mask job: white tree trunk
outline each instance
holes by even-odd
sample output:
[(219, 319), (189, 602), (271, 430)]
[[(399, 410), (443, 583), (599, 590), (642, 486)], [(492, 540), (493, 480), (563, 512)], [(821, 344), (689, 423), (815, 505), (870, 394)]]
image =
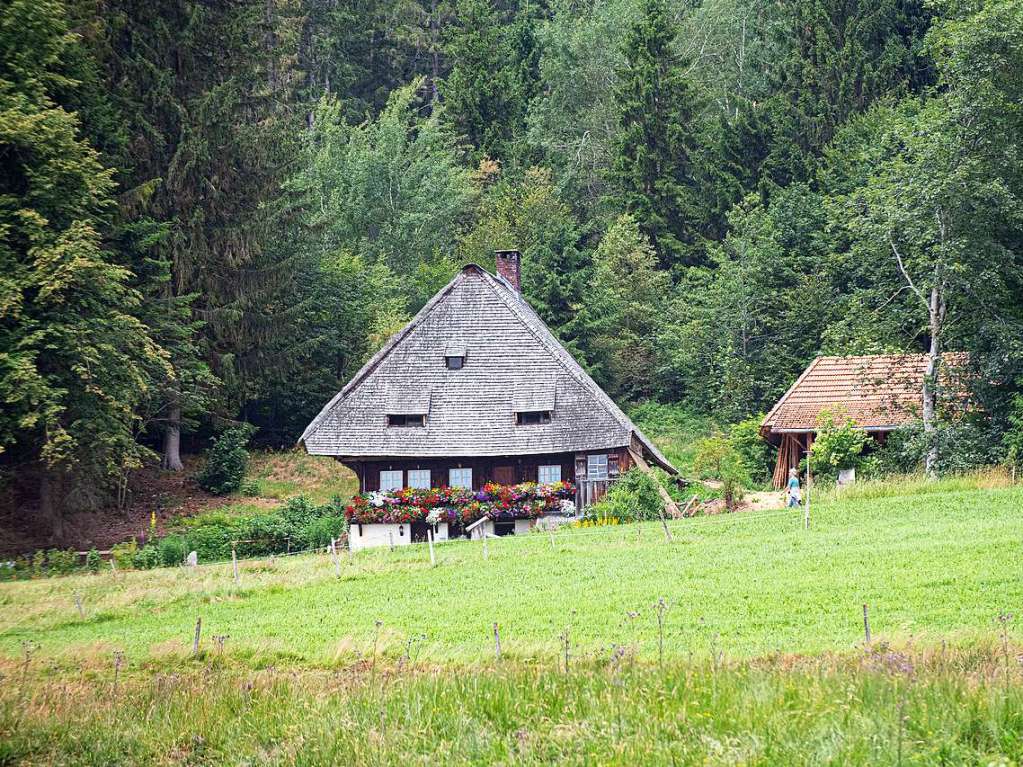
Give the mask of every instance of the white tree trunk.
[(182, 471), (184, 467), (180, 456), (181, 410), (180, 405), (176, 404), (170, 408), (167, 426), (165, 427), (163, 453), (161, 464), (163, 469), (173, 471)]
[(939, 279), (931, 289), (929, 304), (929, 320), (930, 344), (927, 356), (927, 362), (922, 391), (922, 412), (924, 431), (926, 442), (925, 471), (928, 476), (935, 476), (939, 453), (937, 438), (937, 393), (942, 351), (941, 342), (942, 325), (945, 313), (945, 300)]

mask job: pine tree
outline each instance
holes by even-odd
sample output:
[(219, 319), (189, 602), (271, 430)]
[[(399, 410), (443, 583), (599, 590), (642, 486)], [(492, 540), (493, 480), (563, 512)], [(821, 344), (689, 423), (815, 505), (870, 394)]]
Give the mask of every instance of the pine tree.
[(621, 125), (613, 171), (618, 190), (619, 207), (633, 215), (657, 252), (661, 264), (666, 267), (693, 264), (699, 259), (696, 248), (701, 217), (693, 157), (696, 133), (696, 107), (695, 98), (673, 49), (677, 29), (666, 0), (643, 0), (643, 15), (627, 32), (624, 46), (626, 67), (620, 74), (616, 97), (620, 109)]

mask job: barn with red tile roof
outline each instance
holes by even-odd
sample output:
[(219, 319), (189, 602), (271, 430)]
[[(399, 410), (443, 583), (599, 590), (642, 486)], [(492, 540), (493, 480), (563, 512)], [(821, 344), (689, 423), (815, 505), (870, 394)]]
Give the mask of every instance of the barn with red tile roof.
[[(927, 355), (902, 354), (841, 357), (819, 356), (811, 363), (765, 417), (761, 426), (761, 435), (779, 448), (773, 480), (775, 487), (783, 487), (790, 468), (796, 467), (812, 444), (822, 413), (831, 412), (842, 418), (848, 418), (882, 442), (888, 433), (919, 418)], [(966, 356), (950, 352), (942, 357), (945, 369), (963, 369)]]

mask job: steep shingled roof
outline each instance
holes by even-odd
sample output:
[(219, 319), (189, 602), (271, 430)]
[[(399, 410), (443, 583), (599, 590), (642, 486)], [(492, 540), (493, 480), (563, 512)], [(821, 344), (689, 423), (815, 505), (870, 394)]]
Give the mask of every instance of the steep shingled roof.
[[(637, 442), (652, 461), (672, 473), (678, 472), (569, 354), (525, 300), (504, 280), (471, 263), (424, 306), (414, 319), (377, 352), (307, 427), (300, 440), (310, 454), (355, 458), (384, 457), (438, 457), (516, 455), (597, 450), (629, 446)], [(516, 426), (515, 410), (534, 407), (542, 410), (553, 404), (551, 423)], [(413, 414), (427, 412), (426, 427), (387, 427), (387, 414)], [(443, 356), (454, 346), (465, 351), (465, 364), (460, 370), (448, 370)]]
[[(851, 418), (860, 427), (868, 429), (891, 429), (910, 422), (919, 417), (923, 382), (928, 356), (920, 355), (880, 355), (849, 357), (817, 357), (807, 368), (767, 415), (760, 429), (765, 433), (790, 430), (805, 431), (816, 429), (819, 415), (827, 409)], [(943, 356), (945, 366), (953, 368), (962, 368), (966, 360), (963, 354), (951, 353)]]

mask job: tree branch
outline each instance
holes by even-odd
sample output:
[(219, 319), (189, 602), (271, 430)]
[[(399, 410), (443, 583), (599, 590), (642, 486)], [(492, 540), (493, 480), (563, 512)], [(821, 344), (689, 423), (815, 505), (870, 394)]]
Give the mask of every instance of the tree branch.
[(890, 230), (887, 234), (890, 246), (897, 262), (898, 267), (909, 287), (923, 303), (926, 309), (930, 310), (930, 305), (927, 298), (915, 284), (906, 269), (902, 258), (895, 243)]

